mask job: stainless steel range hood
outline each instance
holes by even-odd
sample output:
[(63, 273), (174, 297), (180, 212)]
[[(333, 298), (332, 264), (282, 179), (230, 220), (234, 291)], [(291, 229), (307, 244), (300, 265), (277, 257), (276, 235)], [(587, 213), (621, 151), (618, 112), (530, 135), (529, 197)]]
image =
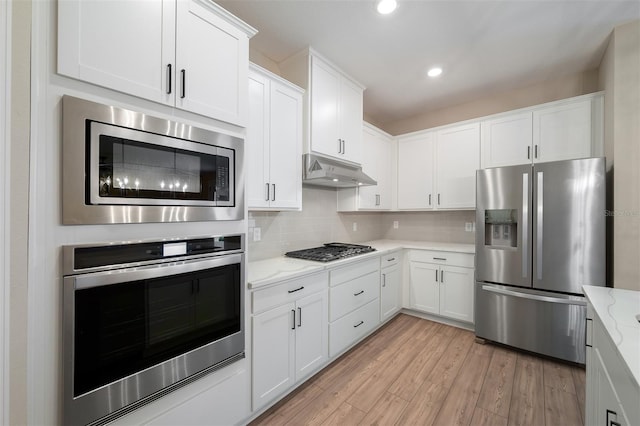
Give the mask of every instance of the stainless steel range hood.
[(335, 159), (331, 159), (313, 154), (305, 154), (303, 157), (303, 183), (313, 185), (328, 187), (344, 188), (368, 185), (377, 185), (376, 181), (362, 172), (361, 167), (348, 164)]

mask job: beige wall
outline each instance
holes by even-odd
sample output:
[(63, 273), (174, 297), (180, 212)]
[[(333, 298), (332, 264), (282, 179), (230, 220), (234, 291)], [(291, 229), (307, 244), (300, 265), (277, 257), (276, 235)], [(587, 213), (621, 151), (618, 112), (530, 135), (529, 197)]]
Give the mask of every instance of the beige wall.
[(393, 135), (397, 135), (484, 116), (562, 99), (594, 92), (598, 90), (598, 70), (590, 70), (518, 89), (499, 93), (492, 96), (442, 109), (428, 111), (419, 115), (398, 121), (382, 123), (379, 127)]
[(14, 425), (27, 424), (27, 341), (28, 283), (27, 279), (28, 263), (28, 212), (29, 178), (30, 110), (30, 60), (31, 0), (12, 2), (11, 67), (11, 132), (10, 149), (11, 153), (10, 236), (11, 258), (10, 273), (10, 366), (9, 378), (10, 394), (10, 424)]
[[(384, 213), (382, 220), (382, 229), (385, 230), (384, 239), (411, 240), (417, 240), (437, 242), (458, 243), (475, 244), (475, 232), (469, 232), (465, 231), (465, 223), (471, 223), (475, 222), (475, 211), (435, 211), (433, 212), (402, 212)], [(396, 230), (393, 227), (394, 220), (398, 222), (399, 226)]]
[(613, 267), (613, 287), (640, 290), (640, 115), (640, 20), (615, 28), (612, 35), (601, 65), (600, 85), (605, 92), (605, 152), (612, 172), (608, 174), (613, 184), (613, 199), (608, 206), (613, 215), (612, 228), (609, 235), (613, 235), (612, 247)]

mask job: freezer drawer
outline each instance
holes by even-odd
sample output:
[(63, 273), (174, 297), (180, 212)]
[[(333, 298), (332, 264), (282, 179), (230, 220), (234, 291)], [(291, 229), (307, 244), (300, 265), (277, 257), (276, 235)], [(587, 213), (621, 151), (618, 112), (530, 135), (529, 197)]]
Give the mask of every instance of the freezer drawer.
[(585, 364), (585, 332), (586, 302), (583, 297), (566, 295), (515, 287), (476, 282), (475, 332), (477, 337), (537, 353), (582, 364)]

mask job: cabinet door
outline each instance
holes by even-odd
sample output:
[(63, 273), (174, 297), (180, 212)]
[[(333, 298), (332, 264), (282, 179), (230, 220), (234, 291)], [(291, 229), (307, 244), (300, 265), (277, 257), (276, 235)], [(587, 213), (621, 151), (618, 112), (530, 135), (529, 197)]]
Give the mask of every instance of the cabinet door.
[(301, 208), (302, 168), (301, 152), (302, 136), (302, 97), (300, 93), (272, 80), (271, 84), (270, 109), (270, 176), (268, 181), (271, 185), (271, 207), (284, 208)]
[(328, 360), (328, 301), (327, 292), (325, 291), (300, 299), (296, 304), (296, 354), (295, 358), (296, 364), (296, 380), (303, 378), (314, 372)]
[(339, 157), (341, 152), (341, 144), (340, 144), (338, 111), (340, 87), (340, 75), (332, 68), (315, 57), (311, 57), (311, 87), (310, 91), (311, 101), (311, 127), (310, 131), (311, 143), (311, 150), (328, 156)]
[(366, 186), (358, 188), (358, 209), (377, 209), (381, 183), (379, 173), (379, 156), (384, 154), (381, 150), (381, 144), (378, 135), (365, 127), (362, 137), (362, 171), (377, 181), (378, 185)]
[(594, 387), (594, 391), (591, 397), (596, 399), (586, 401), (587, 411), (590, 415), (588, 413), (585, 422), (587, 426), (608, 425), (616, 424), (622, 426), (629, 425), (626, 416), (620, 404), (612, 382), (601, 354), (595, 346), (592, 350), (592, 356), (590, 360), (594, 362), (589, 371), (592, 376)]
[(122, 92), (154, 101), (174, 105), (175, 83), (169, 91), (170, 65), (175, 69), (175, 0), (148, 1), (140, 0), (123, 2), (103, 1), (58, 1), (58, 73)]
[(439, 269), (437, 265), (427, 263), (415, 262), (410, 262), (410, 304), (411, 308), (422, 311), (435, 314), (439, 314)]
[(534, 162), (545, 162), (590, 157), (592, 142), (591, 99), (547, 107), (533, 112), (533, 128)]
[(268, 206), (270, 197), (267, 197), (267, 186), (269, 182), (269, 143), (268, 136), (270, 131), (269, 126), (269, 80), (265, 77), (252, 72), (249, 81), (249, 123), (246, 131), (245, 150), (247, 185), (246, 184), (248, 205), (249, 208), (259, 208)]
[(471, 124), (442, 130), (437, 132), (436, 171), (437, 198), (436, 203), (437, 208), (464, 209), (475, 209), (475, 180), (476, 170), (479, 169), (480, 147), (479, 122)]
[(362, 131), (363, 109), (363, 92), (361, 88), (354, 83), (341, 76), (340, 93), (339, 114), (340, 138), (344, 140), (343, 147), (343, 151), (341, 157), (345, 160), (360, 164), (362, 160)]
[(291, 303), (273, 309), (253, 317), (252, 321), (253, 363), (253, 410), (257, 409), (283, 392), (295, 383), (295, 304)]
[[(177, 88), (176, 107), (241, 126), (246, 126), (247, 111), (248, 46), (249, 42), (245, 33), (223, 19), (202, 3), (198, 3), (193, 0), (179, 0), (177, 8), (176, 52), (176, 70)], [(138, 22), (147, 22), (144, 18)]]
[(506, 116), (491, 120), (486, 120), (481, 123), (481, 167), (484, 168), (507, 166), (532, 163), (532, 112), (525, 112)]
[(381, 275), (381, 288), (380, 301), (381, 307), (380, 318), (382, 322), (393, 316), (400, 308), (400, 268), (396, 264), (396, 266), (383, 269)]
[(426, 133), (422, 137), (403, 140), (398, 140), (398, 209), (429, 209), (434, 207), (436, 201), (433, 189), (434, 139), (433, 133)]
[(442, 266), (440, 276), (440, 315), (461, 321), (470, 322), (474, 322), (474, 278), (473, 269), (450, 266)]

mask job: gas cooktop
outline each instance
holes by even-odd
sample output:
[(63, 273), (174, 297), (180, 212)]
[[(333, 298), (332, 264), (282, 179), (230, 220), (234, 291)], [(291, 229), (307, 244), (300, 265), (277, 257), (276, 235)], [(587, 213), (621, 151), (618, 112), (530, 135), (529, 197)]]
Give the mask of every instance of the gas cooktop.
[(328, 262), (375, 251), (376, 249), (370, 246), (344, 243), (337, 243), (327, 243), (322, 246), (307, 249), (292, 251), (285, 253), (285, 256), (302, 259), (323, 262)]

